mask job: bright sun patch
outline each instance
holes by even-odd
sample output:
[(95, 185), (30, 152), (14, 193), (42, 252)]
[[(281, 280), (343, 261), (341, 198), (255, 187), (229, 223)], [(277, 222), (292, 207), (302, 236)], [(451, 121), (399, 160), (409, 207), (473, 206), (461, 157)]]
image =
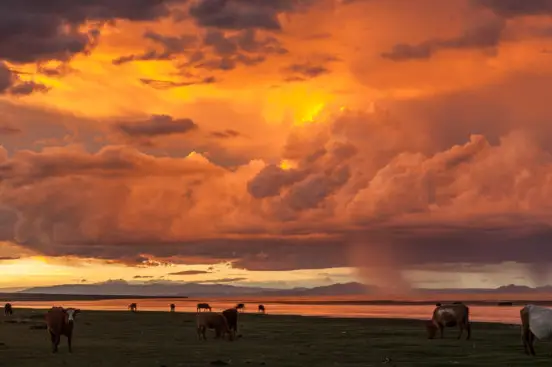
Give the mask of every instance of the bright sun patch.
[(280, 168), (284, 170), (288, 170), (297, 168), (297, 163), (293, 161), (285, 159), (283, 160), (282, 160), (279, 166)]
[(324, 103), (320, 103), (318, 104), (317, 104), (313, 107), (308, 109), (306, 113), (301, 119), (299, 122), (299, 124), (313, 123), (322, 111), (324, 109), (325, 105)]

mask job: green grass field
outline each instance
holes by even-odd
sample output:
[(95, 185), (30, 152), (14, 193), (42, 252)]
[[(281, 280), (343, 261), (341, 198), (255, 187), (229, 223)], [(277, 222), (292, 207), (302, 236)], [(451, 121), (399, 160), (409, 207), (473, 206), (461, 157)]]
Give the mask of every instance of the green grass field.
[(214, 340), (214, 331), (209, 330), (208, 341), (198, 341), (195, 327), (195, 314), (186, 313), (150, 312), (115, 312), (85, 311), (78, 316), (74, 334), (73, 354), (68, 354), (66, 337), (63, 337), (58, 354), (51, 354), (49, 335), (46, 330), (42, 329), (44, 310), (16, 310), (12, 317), (0, 316), (0, 366), (19, 367), (84, 366), (139, 366), (158, 367), (227, 365), (232, 366), (304, 366), (308, 367), (331, 366), (501, 366), (550, 366), (552, 362), (552, 344), (536, 343), (537, 358), (530, 358), (523, 353), (518, 326), (478, 323), (472, 324), (472, 341), (456, 340), (456, 329), (446, 329), (445, 340), (426, 340), (422, 321), (378, 319), (344, 319), (246, 314), (240, 316), (239, 325), (241, 338), (233, 342)]

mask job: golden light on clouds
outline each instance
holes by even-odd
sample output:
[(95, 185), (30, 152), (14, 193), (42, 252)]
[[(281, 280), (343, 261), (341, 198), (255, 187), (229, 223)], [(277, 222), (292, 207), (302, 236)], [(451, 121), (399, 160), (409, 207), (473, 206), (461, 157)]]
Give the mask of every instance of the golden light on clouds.
[[(548, 96), (552, 90), (551, 39), (547, 21), (551, 9), (541, 5), (506, 7), (503, 2), (471, 1), (300, 1), (240, 2), (240, 6), (218, 1), (205, 13), (206, 0), (141, 2), (128, 9), (126, 3), (91, 0), (89, 7), (73, 1), (62, 9), (37, 6), (50, 21), (41, 29), (27, 21), (26, 2), (8, 9), (1, 1), (0, 10), (10, 14), (12, 24), (30, 29), (16, 34), (0, 29), (0, 265), (5, 285), (59, 283), (78, 273), (90, 282), (116, 279), (167, 279), (165, 264), (190, 271), (230, 262), (233, 266), (187, 279), (253, 277), (266, 283), (282, 281), (325, 284), (342, 278), (326, 269), (381, 268), (380, 277), (407, 283), (434, 263), (457, 262), (492, 265), (517, 262), (535, 284), (547, 280), (552, 253), (545, 248), (552, 223), (545, 214), (551, 205), (552, 130)], [(477, 283), (468, 268), (458, 284)], [(151, 258), (158, 262), (142, 267)]]

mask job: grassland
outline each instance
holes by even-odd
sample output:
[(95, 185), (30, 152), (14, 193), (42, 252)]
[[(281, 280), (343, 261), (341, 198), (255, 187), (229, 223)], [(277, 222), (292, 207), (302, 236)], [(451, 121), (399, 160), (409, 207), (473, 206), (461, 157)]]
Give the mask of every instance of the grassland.
[(282, 316), (247, 314), (240, 315), (239, 326), (242, 338), (233, 342), (214, 340), (212, 330), (207, 341), (197, 341), (194, 314), (159, 312), (116, 312), (86, 311), (78, 315), (73, 345), (73, 354), (68, 354), (66, 340), (62, 339), (58, 354), (51, 354), (48, 332), (43, 328), (43, 310), (24, 310), (16, 309), (14, 315), (9, 317), (0, 316), (0, 367), (107, 366), (187, 367), (225, 365), (236, 366), (323, 367), (328, 366), (390, 366), (419, 367), (446, 366), (549, 366), (552, 362), (552, 344), (537, 343), (537, 358), (532, 358), (525, 355), (520, 344), (519, 327), (499, 324), (473, 323), (472, 341), (456, 340), (456, 329), (448, 329), (448, 338), (441, 340), (429, 340), (425, 338), (422, 321), (375, 319), (338, 319), (292, 316)]

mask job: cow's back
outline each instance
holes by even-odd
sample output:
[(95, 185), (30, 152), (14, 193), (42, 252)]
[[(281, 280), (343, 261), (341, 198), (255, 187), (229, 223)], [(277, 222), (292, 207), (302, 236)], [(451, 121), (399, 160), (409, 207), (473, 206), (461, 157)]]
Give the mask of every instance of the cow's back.
[(462, 304), (444, 304), (436, 307), (433, 314), (433, 319), (445, 325), (450, 325), (455, 323), (464, 321), (467, 322), (469, 317), (469, 309), (466, 305)]
[(61, 335), (63, 332), (65, 321), (65, 313), (63, 308), (55, 308), (49, 309), (45, 317), (48, 330), (56, 334), (57, 335)]

